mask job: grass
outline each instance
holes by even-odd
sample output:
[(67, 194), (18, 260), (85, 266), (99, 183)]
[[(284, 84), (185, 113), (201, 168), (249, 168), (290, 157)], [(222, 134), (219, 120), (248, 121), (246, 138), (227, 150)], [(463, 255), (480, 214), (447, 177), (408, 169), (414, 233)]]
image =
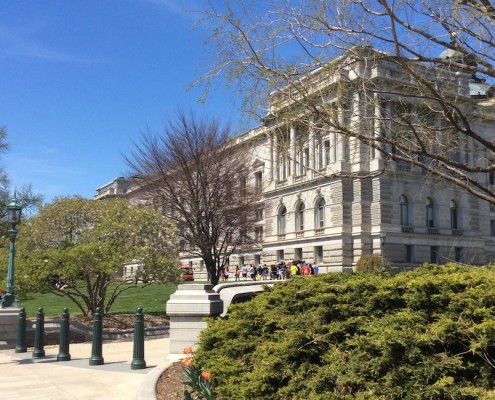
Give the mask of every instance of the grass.
[[(110, 309), (110, 313), (135, 313), (137, 308), (141, 307), (145, 313), (152, 314), (163, 314), (165, 311), (165, 303), (176, 290), (176, 286), (172, 284), (164, 285), (153, 284), (145, 286), (140, 286), (127, 290), (118, 297)], [(25, 308), (28, 317), (35, 317), (37, 313), (38, 308), (42, 307), (46, 317), (51, 317), (60, 316), (66, 306), (72, 315), (82, 314), (75, 304), (67, 298), (57, 296), (51, 293), (31, 293), (20, 298), (20, 306)], [(110, 286), (110, 290), (114, 288), (114, 286)]]

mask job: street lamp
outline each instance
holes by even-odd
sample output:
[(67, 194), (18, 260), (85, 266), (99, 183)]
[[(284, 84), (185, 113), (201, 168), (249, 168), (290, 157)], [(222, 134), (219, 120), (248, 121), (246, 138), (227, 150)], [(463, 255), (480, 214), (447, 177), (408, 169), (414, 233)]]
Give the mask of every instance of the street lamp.
[(381, 272), (385, 272), (384, 259), (384, 246), (386, 239), (386, 232), (382, 231), (380, 231), (380, 235), (381, 251)]
[(15, 197), (7, 206), (7, 221), (11, 227), (8, 231), (8, 235), (10, 240), (9, 257), (8, 266), (7, 281), (6, 294), (1, 299), (0, 304), (0, 308), (6, 308), (11, 306), (16, 301), (14, 293), (14, 276), (15, 266), (14, 262), (15, 252), (15, 241), (17, 232), (16, 225), (20, 223), (21, 217), (22, 207)]

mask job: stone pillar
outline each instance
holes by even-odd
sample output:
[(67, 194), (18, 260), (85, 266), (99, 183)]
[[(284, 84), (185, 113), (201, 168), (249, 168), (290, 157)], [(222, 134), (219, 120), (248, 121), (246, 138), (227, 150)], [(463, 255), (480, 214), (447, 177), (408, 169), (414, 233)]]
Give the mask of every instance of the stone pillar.
[[(308, 164), (310, 169), (316, 169), (315, 154), (315, 125), (313, 121), (312, 120), (309, 124), (309, 154), (309, 160)], [(317, 166), (320, 167), (322, 166)]]
[[(389, 139), (390, 138), (391, 132), (390, 133), (392, 121), (392, 105), (391, 100), (389, 100), (385, 102), (384, 109), (385, 118), (387, 119), (387, 126), (388, 128), (384, 134), (385, 137), (386, 135)], [(390, 153), (391, 149), (390, 145), (385, 145), (384, 143), (383, 149), (384, 148), (386, 153)]]
[(274, 158), (274, 139), (273, 137), (270, 133), (268, 137), (269, 143), (269, 152), (268, 173), (268, 178), (269, 182), (275, 180), (274, 167), (275, 169)]
[(296, 140), (296, 130), (295, 126), (291, 123), (290, 130), (290, 139), (289, 146), (290, 162), (289, 160), (290, 166), (290, 173), (288, 173), (288, 177), (290, 175), (296, 175), (296, 148), (295, 144)]
[[(341, 133), (339, 133), (338, 136), (337, 141), (338, 145), (337, 154), (337, 161), (340, 162), (345, 162), (346, 160), (346, 142), (347, 138)], [(344, 111), (343, 107), (339, 106), (338, 113), (339, 122), (339, 126), (344, 126), (345, 124)]]
[(212, 285), (194, 284), (181, 284), (166, 304), (166, 313), (170, 318), (170, 354), (180, 354), (182, 349), (189, 346), (195, 347), (200, 333), (207, 325), (204, 319), (205, 317), (218, 316), (223, 313), (223, 302), (220, 298), (220, 295), (212, 290)]
[(18, 320), (20, 308), (16, 307), (7, 307), (9, 308), (0, 309), (0, 349), (5, 348), (9, 348), (14, 349), (16, 346), (17, 336), (17, 332)]
[[(382, 128), (382, 111), (380, 103), (380, 99), (376, 93), (374, 96), (375, 103), (374, 116), (374, 123), (375, 137), (377, 137), (377, 142), (379, 147), (383, 149), (383, 144), (380, 143), (380, 139), (381, 139), (383, 135)], [(375, 156), (372, 158), (384, 159), (383, 154), (380, 150), (375, 150), (374, 153)]]
[(335, 131), (331, 131), (329, 134), (330, 148), (330, 156), (329, 161), (330, 163), (334, 163), (337, 161), (336, 156), (337, 150), (336, 135)]

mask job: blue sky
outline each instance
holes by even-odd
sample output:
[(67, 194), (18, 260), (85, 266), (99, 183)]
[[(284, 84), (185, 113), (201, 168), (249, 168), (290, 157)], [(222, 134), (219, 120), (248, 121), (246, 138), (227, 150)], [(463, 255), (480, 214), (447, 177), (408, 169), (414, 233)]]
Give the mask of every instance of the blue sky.
[(198, 15), (187, 10), (198, 9), (207, 4), (204, 0), (7, 0), (2, 2), (0, 17), (0, 125), (6, 126), (11, 150), (0, 159), (10, 175), (13, 188), (29, 184), (49, 202), (55, 196), (79, 194), (91, 198), (98, 187), (127, 172), (122, 155), (128, 153), (145, 129), (160, 130), (180, 106), (187, 110), (192, 109), (201, 115), (219, 116), (224, 122), (233, 121), (234, 132), (238, 114), (232, 98), (219, 88), (203, 104), (198, 103), (199, 89), (186, 93), (187, 86), (203, 72), (207, 51), (203, 44), (208, 34), (200, 28), (190, 30)]

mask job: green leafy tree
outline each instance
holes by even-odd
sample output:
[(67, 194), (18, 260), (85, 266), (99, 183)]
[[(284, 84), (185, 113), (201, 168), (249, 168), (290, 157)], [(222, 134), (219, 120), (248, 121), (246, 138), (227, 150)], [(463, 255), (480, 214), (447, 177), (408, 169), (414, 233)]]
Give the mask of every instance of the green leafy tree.
[[(37, 215), (30, 218), (21, 226), (18, 244), (18, 260), (17, 285), (21, 291), (48, 290), (59, 296), (65, 296), (75, 303), (84, 315), (93, 314), (98, 306), (106, 315), (118, 296), (124, 291), (141, 286), (137, 284), (137, 279), (148, 282), (176, 282), (178, 275), (174, 225), (166, 218), (150, 209), (133, 207), (126, 199), (113, 199), (96, 201), (75, 197), (57, 199), (52, 203), (42, 207)], [(138, 278), (131, 284), (125, 283), (122, 278), (122, 265), (132, 262), (139, 263)]]
[(450, 264), (445, 266), (428, 265), (413, 271), (392, 276), (388, 274), (327, 274), (304, 280), (297, 279), (278, 284), (266, 290), (251, 301), (232, 306), (226, 319), (211, 319), (201, 336), (199, 349), (195, 350), (195, 367), (211, 372), (211, 383), (221, 398), (237, 399), (492, 399), (495, 395), (495, 267), (474, 268)]

